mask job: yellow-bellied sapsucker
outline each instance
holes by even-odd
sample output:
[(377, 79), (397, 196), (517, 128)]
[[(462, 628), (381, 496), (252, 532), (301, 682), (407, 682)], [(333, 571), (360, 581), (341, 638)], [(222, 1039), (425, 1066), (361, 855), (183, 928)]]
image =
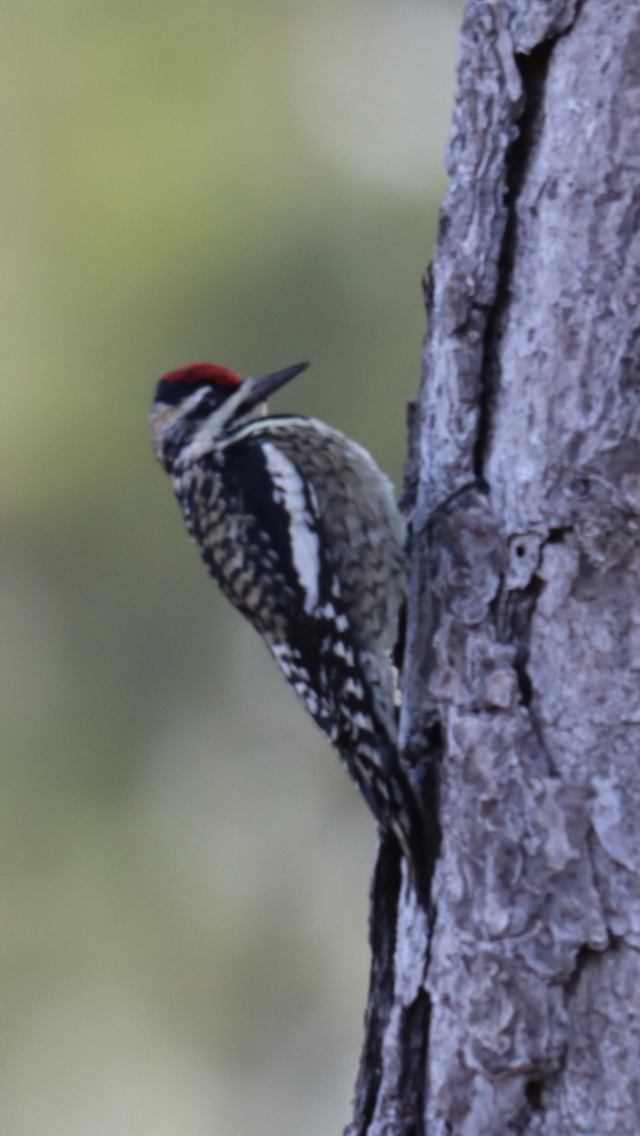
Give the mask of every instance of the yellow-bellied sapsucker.
[(391, 660), (406, 583), (405, 525), (395, 503), (391, 483), (361, 446), (319, 421), (293, 415), (266, 415), (265, 399), (308, 366), (305, 362), (259, 379), (244, 379), (221, 365), (198, 363), (169, 373), (159, 381), (150, 418), (151, 439), (156, 456), (170, 476), (188, 528), (210, 572), (230, 600), (260, 632), (292, 687), (339, 753), (383, 829), (393, 831), (410, 863), (415, 869), (419, 839), (418, 807), (398, 759), (394, 669)]

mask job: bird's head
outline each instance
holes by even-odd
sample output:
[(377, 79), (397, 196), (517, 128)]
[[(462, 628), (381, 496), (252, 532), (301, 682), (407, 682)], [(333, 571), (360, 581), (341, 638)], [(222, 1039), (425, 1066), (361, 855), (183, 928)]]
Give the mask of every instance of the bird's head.
[(169, 473), (177, 463), (186, 464), (207, 452), (217, 441), (229, 436), (246, 423), (264, 413), (264, 405), (269, 396), (309, 366), (308, 362), (300, 363), (258, 379), (244, 379), (238, 374), (220, 365), (201, 361), (170, 372), (162, 377), (157, 385), (149, 422), (152, 445), (157, 458)]

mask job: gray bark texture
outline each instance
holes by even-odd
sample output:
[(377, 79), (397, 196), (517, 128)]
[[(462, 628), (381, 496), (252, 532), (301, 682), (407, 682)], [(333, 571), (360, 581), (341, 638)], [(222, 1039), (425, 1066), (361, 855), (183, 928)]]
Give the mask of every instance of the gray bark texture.
[(349, 1136), (609, 1136), (640, 1134), (640, 0), (469, 0), (461, 32), (457, 97), (448, 160), (450, 182), (427, 291), (429, 322), (421, 390), (412, 409), (406, 488), (413, 536), (413, 568), (403, 680), (401, 735), (404, 758), (425, 798), (431, 902), (419, 905), (390, 841), (383, 841), (372, 888), (371, 935), (373, 963), (365, 1043)]

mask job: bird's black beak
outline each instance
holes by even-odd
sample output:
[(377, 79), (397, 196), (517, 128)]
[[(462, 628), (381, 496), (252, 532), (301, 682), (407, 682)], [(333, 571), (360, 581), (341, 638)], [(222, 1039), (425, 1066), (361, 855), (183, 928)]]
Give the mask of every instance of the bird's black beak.
[(306, 361), (260, 378), (246, 380), (243, 386), (245, 396), (242, 401), (243, 408), (251, 409), (268, 398), (292, 379), (310, 366), (310, 362)]

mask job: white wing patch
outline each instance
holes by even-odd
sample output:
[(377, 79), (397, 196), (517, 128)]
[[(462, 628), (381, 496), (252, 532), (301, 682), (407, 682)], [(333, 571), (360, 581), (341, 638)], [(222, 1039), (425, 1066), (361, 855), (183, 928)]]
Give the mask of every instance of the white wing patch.
[(289, 519), (289, 528), (293, 563), (305, 596), (304, 609), (307, 614), (312, 613), (317, 607), (319, 595), (319, 544), (318, 535), (312, 526), (312, 519), (306, 505), (303, 481), (294, 464), (271, 442), (261, 442), (268, 469)]

